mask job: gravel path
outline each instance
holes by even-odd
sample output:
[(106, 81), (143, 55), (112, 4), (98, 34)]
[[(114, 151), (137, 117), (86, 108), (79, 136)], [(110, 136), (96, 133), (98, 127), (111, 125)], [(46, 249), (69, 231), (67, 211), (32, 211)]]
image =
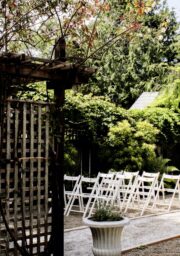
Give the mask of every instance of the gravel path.
[[(124, 228), (122, 240), (122, 248), (124, 252), (121, 255), (126, 256), (180, 256), (180, 212), (176, 212), (178, 213), (173, 213), (155, 216), (147, 217), (131, 220), (130, 224)], [(79, 230), (69, 231), (65, 231), (65, 251), (64, 256), (92, 256), (91, 248), (92, 246), (92, 239), (90, 230), (87, 228), (83, 228)], [(83, 224), (82, 221), (82, 216), (76, 216), (78, 215), (65, 218), (65, 228), (73, 228)], [(155, 241), (164, 239), (174, 236), (179, 236), (179, 238), (156, 244), (150, 246), (146, 246), (146, 244), (155, 242)], [(139, 246), (138, 248), (125, 252), (125, 250), (136, 247)]]
[(173, 239), (155, 244), (153, 245), (146, 246), (142, 246), (140, 247), (127, 252), (123, 252), (122, 255), (123, 256), (180, 256), (180, 236), (179, 238)]

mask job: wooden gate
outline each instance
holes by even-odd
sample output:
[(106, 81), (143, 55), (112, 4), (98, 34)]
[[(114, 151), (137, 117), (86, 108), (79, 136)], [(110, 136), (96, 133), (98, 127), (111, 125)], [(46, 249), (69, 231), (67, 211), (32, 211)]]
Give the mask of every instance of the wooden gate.
[(5, 115), (4, 122), (1, 128), (1, 140), (0, 190), (0, 195), (4, 214), (0, 216), (0, 255), (20, 255), (14, 244), (13, 240), (7, 231), (3, 217), (7, 220), (8, 227), (20, 246), (22, 245), (28, 249), (30, 255), (39, 255), (40, 251), (44, 251), (48, 241), (51, 230), (51, 210), (50, 205), (51, 203), (50, 196), (48, 166), (49, 142), (49, 105), (45, 103), (28, 101), (24, 101), (8, 100), (4, 110)]

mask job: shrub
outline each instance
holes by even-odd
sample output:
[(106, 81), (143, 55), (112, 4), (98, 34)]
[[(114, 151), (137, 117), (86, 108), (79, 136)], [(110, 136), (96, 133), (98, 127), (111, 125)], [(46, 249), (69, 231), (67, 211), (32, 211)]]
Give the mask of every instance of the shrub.
[(116, 125), (110, 128), (108, 135), (108, 142), (112, 149), (113, 154), (114, 158), (114, 164), (113, 168), (118, 169), (141, 170), (143, 169), (145, 165), (147, 160), (155, 157), (155, 145), (156, 137), (159, 132), (159, 130), (153, 126), (153, 125), (146, 121), (139, 121), (130, 123), (128, 120), (124, 120)]

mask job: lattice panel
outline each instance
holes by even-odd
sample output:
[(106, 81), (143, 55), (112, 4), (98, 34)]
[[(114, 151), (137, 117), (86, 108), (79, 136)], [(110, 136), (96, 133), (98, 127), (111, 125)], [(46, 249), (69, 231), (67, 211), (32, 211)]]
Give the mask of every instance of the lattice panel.
[[(48, 163), (49, 141), (49, 105), (42, 103), (27, 102), (10, 100), (7, 102), (4, 125), (1, 132), (1, 139), (2, 147), (1, 158), (4, 159), (4, 164), (1, 164), (0, 175), (0, 195), (2, 200), (6, 218), (9, 226), (20, 245), (24, 245), (28, 250), (31, 255), (39, 255), (47, 245), (48, 240), (51, 230), (51, 219), (49, 183)], [(8, 253), (3, 255), (19, 255), (18, 251), (14, 248), (14, 244), (6, 233), (2, 219), (0, 216), (0, 256), (7, 252)]]

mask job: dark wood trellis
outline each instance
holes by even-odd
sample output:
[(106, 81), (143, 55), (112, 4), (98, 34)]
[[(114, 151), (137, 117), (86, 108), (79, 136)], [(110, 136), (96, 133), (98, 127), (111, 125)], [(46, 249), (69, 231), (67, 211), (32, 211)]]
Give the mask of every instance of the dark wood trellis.
[[(8, 53), (0, 55), (0, 136), (1, 134), (0, 143), (0, 210), (0, 255), (21, 255), (25, 256), (36, 255), (52, 255), (56, 256), (63, 255), (63, 175), (64, 133), (64, 119), (63, 114), (64, 94), (65, 90), (76, 84), (81, 84), (88, 81), (89, 76), (95, 71), (79, 65), (76, 61), (72, 63), (65, 58), (65, 49), (62, 50), (61, 39), (55, 44), (55, 60), (49, 60)], [(38, 103), (7, 100), (8, 97), (20, 90), (28, 90), (28, 82), (46, 81), (47, 89), (54, 89), (54, 116), (56, 119), (53, 129), (53, 149), (49, 149), (49, 129), (52, 128), (52, 122), (49, 122), (49, 107), (47, 103)], [(47, 165), (50, 158), (52, 165)]]
[[(49, 184), (48, 166), (49, 156), (49, 105), (45, 103), (30, 102), (7, 100), (4, 110), (6, 114), (4, 120), (1, 133), (2, 143), (2, 159), (7, 159), (0, 171), (0, 195), (2, 195), (2, 202), (8, 224), (19, 244), (25, 244), (31, 255), (39, 255), (47, 245), (48, 240), (51, 230), (51, 198)], [(0, 255), (9, 255), (19, 255), (19, 254), (7, 232), (1, 217), (0, 230), (0, 235), (1, 239), (0, 248)]]

